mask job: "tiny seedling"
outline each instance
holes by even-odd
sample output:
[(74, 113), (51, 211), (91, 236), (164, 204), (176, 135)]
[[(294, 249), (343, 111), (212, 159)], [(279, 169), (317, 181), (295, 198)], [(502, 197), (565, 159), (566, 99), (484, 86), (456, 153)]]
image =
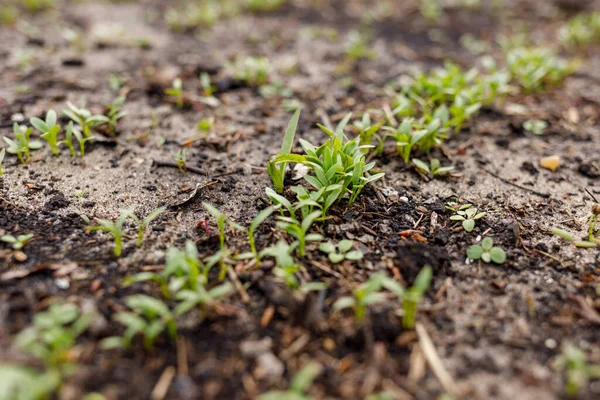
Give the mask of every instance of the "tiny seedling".
[(493, 245), (493, 239), (487, 237), (482, 240), (481, 245), (474, 245), (470, 246), (467, 250), (467, 257), (473, 260), (478, 260), (480, 259), (486, 263), (493, 262), (497, 264), (503, 264), (506, 260), (506, 252), (501, 248)]
[(174, 314), (164, 302), (150, 296), (138, 294), (136, 295), (128, 296), (125, 300), (126, 305), (134, 311), (118, 312), (113, 319), (126, 327), (126, 329), (122, 337), (117, 336), (109, 337), (103, 340), (101, 344), (104, 349), (125, 348), (130, 348), (133, 339), (137, 334), (141, 334), (144, 339), (144, 346), (148, 349), (152, 348), (156, 340), (162, 333), (166, 329), (171, 339), (175, 340), (177, 335), (177, 331)]
[(388, 279), (385, 273), (378, 273), (371, 276), (368, 281), (363, 283), (356, 288), (353, 293), (353, 296), (346, 296), (339, 299), (333, 305), (334, 310), (342, 310), (348, 308), (353, 308), (355, 315), (355, 319), (358, 321), (362, 321), (365, 317), (368, 306), (374, 304), (379, 303), (384, 301), (386, 297), (385, 293), (381, 292), (385, 280)]
[(337, 246), (330, 241), (326, 242), (322, 242), (319, 247), (319, 250), (327, 254), (330, 261), (335, 264), (340, 262), (344, 260), (344, 259), (353, 261), (357, 261), (363, 259), (363, 253), (359, 250), (352, 250), (353, 244), (352, 240), (340, 240)]
[(323, 369), (322, 365), (315, 361), (311, 361), (296, 374), (289, 385), (289, 389), (284, 391), (279, 390), (275, 391), (270, 391), (259, 396), (257, 400), (310, 400), (314, 398), (305, 394), (312, 384), (316, 377), (320, 374)]
[(275, 258), (276, 266), (273, 270), (273, 273), (277, 276), (283, 279), (288, 287), (295, 289), (300, 288), (300, 283), (298, 279), (295, 275), (300, 269), (300, 265), (295, 262), (291, 254), (296, 245), (290, 245), (283, 240), (279, 240), (276, 245), (268, 247), (261, 251), (261, 256), (270, 256)]
[(370, 59), (374, 59), (377, 57), (377, 53), (373, 49), (371, 44), (372, 40), (372, 35), (367, 32), (361, 32), (357, 30), (353, 30), (348, 33), (348, 37), (344, 52), (346, 57), (351, 60)]
[(65, 140), (60, 142), (61, 144), (65, 144), (69, 150), (72, 156), (72, 157), (76, 157), (76, 152), (72, 142), (73, 131), (77, 128), (74, 128), (73, 123), (71, 120), (67, 126), (65, 136), (66, 136)]
[(131, 217), (132, 213), (132, 210), (128, 210), (121, 213), (121, 214), (115, 222), (107, 220), (101, 219), (96, 219), (96, 222), (100, 225), (93, 226), (89, 226), (85, 227), (86, 230), (91, 231), (105, 231), (111, 233), (114, 237), (115, 244), (114, 254), (117, 258), (121, 255), (123, 242), (123, 226), (127, 218)]
[(160, 207), (154, 210), (141, 221), (133, 214), (130, 216), (135, 220), (138, 225), (138, 232), (137, 247), (141, 246), (145, 230), (150, 224), (154, 220), (163, 212), (166, 210), (166, 207)]
[(3, 149), (1, 150), (0, 151), (0, 177), (3, 173), (3, 170), (2, 165), (5, 155), (6, 151), (7, 150)]
[(237, 258), (241, 259), (254, 257), (257, 267), (261, 266), (260, 265), (261, 257), (261, 253), (257, 250), (256, 246), (255, 237), (255, 233), (259, 226), (275, 211), (276, 207), (272, 206), (266, 208), (256, 215), (256, 217), (252, 221), (250, 227), (247, 229), (244, 228), (243, 231), (248, 235), (248, 239), (250, 248), (250, 253), (242, 254)]
[(90, 137), (91, 131), (95, 128), (99, 126), (110, 122), (109, 118), (103, 115), (92, 115), (92, 113), (84, 107), (80, 108), (76, 106), (69, 102), (67, 102), (67, 109), (63, 110), (63, 113), (75, 123), (79, 125), (83, 133), (83, 136), (86, 138)]
[(238, 56), (233, 62), (225, 64), (225, 67), (232, 76), (250, 86), (262, 86), (269, 80), (269, 76), (272, 72), (273, 68), (269, 60), (264, 57), (250, 57)]
[(428, 175), (439, 176), (443, 176), (449, 174), (453, 169), (454, 171), (454, 166), (441, 167), (440, 161), (437, 159), (431, 159), (429, 166), (424, 162), (418, 159), (413, 158), (412, 161), (416, 168), (422, 173)]
[(25, 160), (30, 158), (30, 150), (36, 150), (42, 147), (42, 143), (38, 141), (30, 141), (30, 136), (33, 128), (27, 128), (26, 126), (22, 126), (15, 122), (13, 125), (13, 132), (16, 138), (16, 142), (6, 137), (3, 138), (8, 145), (7, 152), (11, 154), (16, 154), (20, 162), (24, 164)]
[(225, 241), (225, 225), (226, 223), (235, 229), (241, 231), (245, 231), (246, 229), (240, 225), (232, 221), (212, 205), (206, 202), (202, 205), (216, 220), (219, 231), (219, 237), (220, 251), (213, 256), (217, 259), (221, 269), (219, 276), (219, 280), (224, 279), (227, 269), (226, 265), (230, 255), (229, 249), (227, 249)]
[(524, 122), (523, 127), (526, 131), (534, 133), (536, 135), (543, 135), (544, 132), (548, 125), (546, 121), (540, 120), (528, 120)]
[[(284, 157), (290, 157), (296, 131), (301, 110), (299, 107), (292, 117), (287, 127), (283, 140), (281, 152), (271, 158), (267, 165), (267, 170), (277, 193), (282, 193), (284, 189), (284, 181), (286, 168), (289, 162), (279, 162), (278, 160)], [(302, 161), (301, 156), (299, 156), (298, 161)]]
[(595, 243), (593, 236), (590, 241), (579, 241), (575, 239), (574, 235), (567, 231), (555, 227), (550, 230), (554, 235), (558, 236), (572, 243), (579, 248), (595, 248), (600, 246), (600, 243)]
[[(381, 123), (373, 123), (369, 114), (370, 113), (365, 112), (361, 120), (354, 121), (352, 126), (358, 133), (360, 138), (360, 142), (361, 146), (369, 146), (372, 144), (373, 138), (378, 132), (382, 125)], [(363, 152), (368, 152), (368, 148), (364, 148)]]
[(411, 153), (413, 149), (423, 138), (427, 134), (427, 130), (418, 130), (414, 131), (412, 128), (413, 124), (413, 120), (410, 118), (406, 118), (399, 124), (397, 128), (387, 127), (383, 127), (383, 130), (390, 132), (384, 136), (391, 138), (395, 141), (397, 151), (405, 163), (409, 162)]
[(449, 203), (445, 208), (455, 214), (450, 217), (450, 220), (457, 221), (462, 221), (462, 225), (465, 231), (470, 232), (474, 229), (476, 221), (484, 217), (488, 213), (483, 212), (478, 213), (478, 209), (470, 204), (461, 205), (456, 203)]
[(125, 96), (118, 96), (108, 107), (108, 117), (109, 121), (108, 122), (111, 134), (114, 135), (115, 133), (115, 128), (119, 120), (126, 116), (127, 112), (122, 110), (123, 105), (126, 99)]
[(184, 104), (183, 90), (183, 86), (182, 81), (180, 78), (176, 78), (172, 83), (172, 87), (165, 90), (165, 94), (174, 98), (176, 102), (176, 104), (178, 108), (182, 108)]
[(199, 131), (204, 132), (208, 132), (213, 128), (214, 122), (214, 117), (209, 117), (211, 118), (206, 118), (201, 120), (196, 126)]
[(216, 91), (216, 87), (212, 85), (210, 77), (208, 73), (204, 72), (203, 71), (200, 75), (200, 82), (202, 87), (204, 91), (204, 96), (209, 97), (211, 97)]
[(308, 232), (313, 223), (321, 216), (321, 211), (316, 211), (304, 217), (301, 222), (293, 217), (289, 217), (279, 216), (278, 219), (277, 226), (296, 239), (298, 243), (298, 253), (301, 257), (305, 255), (305, 247), (307, 242), (315, 241), (319, 241), (323, 239), (322, 234), (309, 234)]
[(204, 314), (208, 308), (222, 299), (226, 298), (232, 292), (233, 286), (231, 283), (227, 282), (207, 290), (203, 285), (197, 285), (195, 290), (188, 289), (178, 291), (175, 296), (176, 300), (181, 301), (174, 309), (174, 314), (177, 316), (183, 315), (195, 307), (200, 307)]
[[(83, 137), (85, 136), (81, 134), (80, 130), (69, 125), (67, 128), (67, 135), (66, 133), (67, 142), (71, 142), (71, 135), (75, 136), (76, 139), (79, 145), (80, 155), (82, 158), (85, 154), (85, 145), (88, 141), (92, 141), (96, 138), (93, 136)], [(69, 134), (69, 126), (71, 126), (71, 131)]]
[(578, 397), (582, 389), (586, 387), (590, 379), (596, 379), (600, 378), (600, 364), (592, 365), (588, 364), (586, 354), (580, 349), (567, 342), (563, 347), (562, 352), (552, 363), (552, 367), (556, 370), (565, 372), (566, 378), (565, 393), (570, 397)]
[(33, 237), (35, 235), (31, 234), (28, 234), (24, 235), (15, 236), (11, 235), (5, 235), (1, 237), (0, 236), (0, 241), (2, 241), (11, 244), (13, 249), (15, 250), (19, 250), (23, 248)]
[(67, 303), (52, 303), (47, 310), (34, 315), (32, 325), (18, 334), (15, 340), (17, 346), (23, 349), (38, 359), (42, 361), (46, 368), (58, 370), (62, 374), (71, 372), (72, 368), (70, 352), (76, 343), (77, 338), (85, 331), (93, 319), (93, 314), (82, 314), (76, 305)]
[(46, 115), (45, 121), (35, 117), (30, 119), (31, 125), (41, 132), (41, 138), (47, 141), (50, 147), (52, 152), (55, 156), (59, 156), (59, 152), (57, 138), (59, 132), (61, 128), (60, 126), (56, 124), (57, 120), (57, 113), (53, 110), (49, 110)]
[(413, 286), (407, 289), (394, 280), (389, 278), (385, 279), (383, 283), (384, 287), (397, 295), (403, 306), (403, 326), (407, 329), (414, 329), (418, 305), (422, 299), (430, 284), (432, 276), (432, 266), (426, 265), (419, 273), (415, 279)]
[(48, 399), (52, 398), (52, 394), (59, 388), (62, 382), (62, 378), (60, 372), (54, 369), (41, 373), (34, 369), (14, 364), (8, 364), (0, 363), (0, 399), (9, 400), (29, 400), (33, 399), (40, 400)]
[(186, 149), (181, 149), (177, 152), (175, 160), (180, 172), (185, 173), (187, 170)]

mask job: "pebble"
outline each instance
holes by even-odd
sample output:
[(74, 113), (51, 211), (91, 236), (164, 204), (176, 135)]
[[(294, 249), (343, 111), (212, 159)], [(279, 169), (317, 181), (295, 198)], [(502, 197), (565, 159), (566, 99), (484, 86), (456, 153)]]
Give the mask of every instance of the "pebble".
[(557, 170), (560, 164), (560, 157), (556, 155), (552, 155), (554, 156), (545, 157), (540, 160), (540, 166), (543, 168), (553, 171), (553, 172)]
[(70, 283), (68, 279), (64, 278), (57, 278), (59, 279), (55, 279), (54, 284), (60, 289), (65, 290), (69, 288), (70, 287)]
[(27, 260), (27, 256), (24, 252), (20, 251), (15, 251), (13, 254), (13, 258), (18, 262), (23, 262)]

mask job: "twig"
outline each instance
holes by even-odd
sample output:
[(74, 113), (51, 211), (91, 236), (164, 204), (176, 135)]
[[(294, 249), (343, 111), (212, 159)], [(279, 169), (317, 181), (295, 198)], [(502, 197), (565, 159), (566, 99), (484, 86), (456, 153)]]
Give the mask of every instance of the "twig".
[(176, 342), (177, 346), (176, 345), (178, 372), (181, 375), (189, 375), (189, 371), (187, 353), (187, 342), (185, 337), (179, 337)]
[[(197, 174), (206, 176), (210, 179), (231, 175), (236, 172), (227, 172), (222, 174), (214, 175), (208, 175), (207, 171), (201, 168), (190, 166), (185, 166), (184, 168), (186, 172), (189, 172)], [(162, 167), (175, 168), (179, 169), (181, 167), (177, 163), (168, 161), (153, 160), (152, 165), (156, 167)]]
[(166, 368), (153, 389), (151, 395), (151, 400), (162, 400), (165, 398), (169, 388), (175, 375), (176, 371), (175, 367), (171, 366)]
[(496, 178), (507, 184), (520, 189), (541, 197), (544, 198), (550, 198), (551, 196), (550, 194), (537, 191), (520, 185), (514, 183), (506, 179), (501, 177), (495, 173), (487, 169), (483, 168), (483, 170), (491, 175)]
[(227, 271), (230, 279), (233, 281), (234, 285), (239, 293), (243, 303), (249, 303), (251, 299), (250, 298), (246, 290), (240, 281), (238, 276), (234, 269), (230, 266)]
[(419, 338), (419, 343), (427, 361), (446, 392), (454, 396), (457, 392), (456, 386), (451, 376), (444, 366), (438, 354), (432, 341), (425, 328), (422, 324), (417, 323), (415, 328)]

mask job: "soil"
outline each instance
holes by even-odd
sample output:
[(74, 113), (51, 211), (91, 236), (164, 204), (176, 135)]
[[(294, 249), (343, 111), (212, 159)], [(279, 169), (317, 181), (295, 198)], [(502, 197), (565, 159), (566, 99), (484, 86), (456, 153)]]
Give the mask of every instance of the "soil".
[[(345, 33), (361, 24), (361, 14), (378, 11), (369, 1), (293, 1), (274, 13), (240, 15), (195, 32), (172, 33), (161, 18), (169, 3), (156, 0), (124, 3), (64, 1), (55, 9), (23, 18), (40, 32), (36, 39), (24, 35), (22, 25), (0, 28), (0, 134), (11, 136), (11, 118), (41, 116), (49, 109), (62, 110), (68, 100), (100, 114), (116, 95), (107, 84), (110, 74), (123, 76), (127, 115), (118, 126), (116, 136), (97, 134), (99, 140), (87, 146), (85, 158), (53, 157), (47, 149), (35, 152), (25, 166), (7, 155), (0, 183), (0, 230), (6, 234), (34, 233), (34, 239), (24, 247), (25, 261), (5, 243), (0, 243), (0, 359), (36, 364), (11, 347), (12, 339), (50, 302), (61, 298), (98, 311), (98, 319), (77, 345), (78, 372), (66, 380), (56, 398), (77, 399), (94, 390), (111, 399), (146, 399), (168, 368), (176, 368), (166, 399), (247, 399), (273, 389), (283, 389), (306, 361), (315, 360), (326, 366), (308, 393), (317, 398), (357, 399), (388, 389), (399, 399), (434, 399), (446, 392), (433, 371), (419, 367), (426, 362), (415, 331), (402, 329), (398, 303), (393, 300), (374, 306), (364, 327), (354, 322), (351, 313), (334, 313), (331, 305), (374, 272), (384, 270), (410, 285), (425, 263), (433, 266), (433, 280), (418, 317), (457, 387), (457, 399), (563, 399), (565, 374), (550, 367), (564, 343), (571, 342), (587, 352), (590, 363), (600, 363), (600, 249), (576, 249), (548, 232), (558, 225), (584, 238), (592, 201), (585, 188), (600, 198), (600, 52), (596, 46), (572, 55), (584, 60), (578, 72), (558, 88), (536, 95), (514, 95), (483, 111), (432, 155), (456, 166), (455, 177), (428, 180), (403, 164), (390, 148), (374, 160), (387, 176), (364, 191), (352, 208), (339, 203), (320, 230), (331, 239), (353, 239), (365, 254), (364, 260), (331, 265), (319, 251), (308, 251), (300, 275), (308, 281), (324, 281), (330, 286), (324, 295), (295, 296), (270, 272), (274, 262), (267, 260), (261, 269), (250, 269), (243, 261), (234, 268), (250, 299), (237, 292), (217, 307), (208, 320), (188, 316), (181, 323), (176, 343), (163, 336), (151, 352), (136, 342), (131, 351), (100, 351), (99, 340), (124, 332), (110, 315), (125, 308), (123, 298), (135, 292), (161, 296), (154, 284), (123, 287), (123, 278), (141, 271), (161, 268), (167, 248), (195, 240), (202, 255), (211, 255), (218, 247), (217, 232), (200, 203), (209, 201), (236, 222), (247, 225), (268, 202), (264, 189), (271, 184), (264, 165), (278, 151), (290, 114), (281, 107), (282, 98), (262, 98), (256, 90), (232, 79), (221, 65), (236, 55), (265, 55), (279, 68), (272, 79), (284, 82), (304, 105), (297, 136), (316, 142), (326, 139), (316, 125), (326, 114), (334, 124), (351, 110), (355, 116), (390, 103), (383, 86), (450, 60), (469, 68), (477, 61), (458, 41), (465, 32), (488, 41), (524, 25), (537, 42), (554, 44), (556, 28), (573, 13), (572, 2), (506, 0), (502, 10), (450, 8), (437, 24), (424, 20), (414, 2), (400, 2), (374, 24), (376, 60), (360, 60), (347, 71), (341, 69)], [(170, 207), (149, 228), (141, 249), (126, 238), (122, 257), (115, 259), (110, 235), (86, 231), (83, 216), (115, 220), (121, 211), (132, 207), (141, 217), (162, 204)], [(505, 265), (467, 263), (465, 251), (485, 234), (508, 252)], [(451, 221), (443, 205), (455, 200), (470, 202), (488, 213), (469, 234)], [(196, 123), (211, 116), (217, 121), (211, 133), (187, 146), (187, 163), (199, 173), (155, 165), (173, 161), (181, 143), (197, 134)], [(198, 74), (206, 70), (219, 88), (215, 107), (197, 101), (202, 92)], [(177, 75), (183, 79), (187, 105), (179, 110), (162, 92)], [(260, 249), (283, 237), (271, 219), (260, 228), (258, 243)], [(66, 26), (81, 32), (85, 46), (80, 52), (65, 41), (62, 34)], [(521, 128), (525, 119), (544, 119), (550, 126), (540, 137)], [(310, 36), (308, 27), (334, 27), (341, 35), (339, 40)], [(560, 155), (561, 166), (555, 173), (539, 167), (540, 158)], [(228, 245), (237, 251), (248, 251), (245, 239), (236, 232), (228, 232)], [(30, 66), (21, 67), (14, 54), (18, 48), (34, 52)], [(600, 381), (582, 388), (581, 398), (600, 398)], [(113, 41), (100, 40), (107, 27), (125, 27)], [(293, 74), (281, 72), (291, 60), (298, 66)], [(598, 0), (584, 6), (600, 9)], [(133, 45), (142, 38), (149, 46)]]

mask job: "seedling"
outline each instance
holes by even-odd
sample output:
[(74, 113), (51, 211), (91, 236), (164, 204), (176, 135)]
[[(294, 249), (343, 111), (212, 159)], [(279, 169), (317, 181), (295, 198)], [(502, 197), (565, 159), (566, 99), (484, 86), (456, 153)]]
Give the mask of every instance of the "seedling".
[(593, 237), (594, 236), (590, 237), (590, 241), (577, 241), (574, 236), (574, 235), (564, 230), (555, 227), (551, 229), (552, 233), (572, 243), (579, 248), (594, 248), (599, 246), (599, 242), (598, 244)]
[(92, 115), (92, 113), (84, 107), (80, 108), (77, 107), (71, 103), (67, 102), (68, 109), (63, 110), (63, 113), (75, 123), (78, 124), (82, 131), (85, 138), (90, 137), (91, 131), (95, 128), (99, 126), (110, 122), (109, 118), (103, 115)]
[(176, 78), (172, 83), (172, 87), (165, 90), (166, 95), (174, 97), (178, 108), (182, 108), (184, 104), (183, 92), (182, 88), (183, 86), (182, 81), (180, 78)]
[(49, 110), (46, 115), (45, 121), (35, 117), (30, 119), (31, 125), (41, 132), (41, 138), (45, 139), (48, 143), (51, 149), (52, 153), (56, 156), (60, 155), (58, 147), (57, 136), (61, 128), (60, 126), (56, 124), (57, 120), (57, 113), (53, 110)]
[(371, 40), (372, 42), (372, 36), (368, 33), (361, 32), (356, 30), (351, 30), (348, 35), (348, 39), (344, 51), (346, 57), (352, 60), (369, 59), (374, 59), (377, 57), (377, 53), (372, 49)]
[(13, 125), (13, 132), (16, 138), (16, 142), (6, 137), (3, 137), (4, 141), (8, 144), (7, 152), (11, 154), (16, 154), (20, 162), (24, 164), (25, 160), (30, 158), (30, 150), (36, 150), (42, 147), (42, 143), (38, 141), (30, 141), (30, 136), (33, 128), (27, 128), (26, 126), (22, 126), (15, 122)]
[(262, 97), (266, 98), (275, 97), (281, 97), (288, 98), (294, 95), (293, 90), (287, 87), (280, 81), (276, 81), (271, 84), (266, 84), (259, 87), (259, 93)]
[(96, 138), (93, 136), (85, 137), (82, 135), (80, 130), (74, 127), (70, 123), (67, 128), (66, 139), (66, 143), (71, 151), (71, 147), (69, 147), (68, 143), (72, 143), (71, 140), (71, 135), (75, 136), (76, 139), (79, 145), (80, 155), (83, 158), (85, 154), (85, 144), (90, 141), (92, 141)]
[(5, 155), (6, 151), (7, 150), (3, 149), (1, 150), (0, 151), (0, 177), (3, 173), (3, 170), (2, 165)]
[(31, 234), (27, 234), (25, 235), (21, 235), (17, 236), (7, 235), (0, 237), (0, 241), (2, 241), (11, 244), (13, 249), (15, 250), (19, 250), (23, 248), (33, 237), (35, 235)]
[(432, 276), (432, 268), (427, 264), (419, 273), (415, 279), (413, 286), (408, 289), (405, 288), (393, 279), (388, 278), (384, 280), (383, 285), (386, 288), (397, 295), (403, 306), (403, 326), (407, 329), (414, 329), (418, 305), (422, 299), (430, 284)]
[(320, 374), (323, 369), (322, 365), (315, 361), (311, 361), (298, 372), (294, 377), (291, 382), (288, 390), (284, 391), (270, 391), (259, 396), (258, 400), (312, 400), (311, 396), (305, 394), (312, 384), (315, 378)]
[(359, 250), (352, 250), (353, 244), (352, 240), (341, 240), (336, 247), (331, 241), (320, 243), (319, 250), (327, 254), (330, 261), (335, 264), (340, 262), (344, 260), (344, 259), (353, 261), (357, 261), (363, 259), (363, 253)]
[(183, 315), (193, 308), (198, 306), (204, 312), (215, 303), (229, 296), (233, 288), (232, 283), (227, 282), (207, 290), (203, 285), (197, 285), (196, 290), (182, 290), (176, 293), (176, 299), (181, 302), (174, 308), (174, 314), (177, 316)]
[(232, 75), (238, 80), (243, 82), (250, 86), (262, 86), (268, 81), (269, 75), (273, 72), (273, 68), (269, 60), (263, 57), (249, 57), (239, 56), (231, 63), (226, 63), (225, 67), (229, 72)]
[(130, 216), (135, 220), (138, 225), (138, 232), (137, 247), (141, 246), (145, 230), (153, 220), (155, 220), (160, 214), (166, 210), (166, 207), (160, 207), (154, 210), (141, 221), (133, 214)]
[(220, 280), (224, 279), (226, 271), (226, 265), (225, 265), (230, 253), (226, 247), (225, 238), (225, 225), (226, 223), (235, 229), (242, 231), (245, 231), (245, 228), (240, 225), (235, 223), (228, 218), (216, 208), (210, 204), (205, 202), (202, 206), (216, 219), (219, 232), (219, 236), (220, 252), (212, 257), (217, 257), (221, 270), (219, 277), (219, 281)]
[(51, 398), (52, 394), (59, 388), (62, 382), (62, 378), (60, 372), (53, 369), (40, 373), (33, 369), (14, 364), (0, 364), (0, 399), (13, 400), (47, 399)]
[(333, 305), (334, 310), (342, 310), (348, 308), (353, 308), (355, 315), (355, 319), (358, 321), (362, 321), (365, 317), (368, 306), (374, 304), (379, 303), (384, 301), (386, 297), (382, 292), (384, 280), (388, 279), (385, 273), (378, 273), (371, 276), (368, 281), (360, 285), (354, 290), (353, 295), (340, 298)]
[(115, 222), (107, 220), (101, 219), (96, 219), (96, 222), (100, 225), (94, 226), (89, 226), (85, 227), (86, 230), (91, 231), (105, 231), (111, 233), (114, 237), (115, 244), (114, 253), (116, 257), (120, 256), (122, 251), (123, 237), (123, 226), (127, 218), (131, 217), (132, 213), (132, 210), (128, 210), (121, 213), (121, 214)]
[(208, 73), (204, 72), (200, 74), (200, 82), (202, 87), (204, 91), (204, 96), (209, 97), (211, 97), (216, 91), (216, 87), (212, 85), (210, 77)]
[(578, 47), (584, 46), (592, 42), (600, 40), (600, 12), (585, 12), (570, 19), (564, 26), (560, 28), (558, 35), (559, 39), (565, 48)]
[(176, 155), (176, 163), (180, 171), (180, 172), (184, 173), (187, 171), (186, 156), (186, 150), (184, 149), (179, 149)]
[(170, 338), (175, 341), (177, 334), (177, 330), (175, 322), (175, 317), (167, 305), (162, 301), (146, 295), (129, 295), (125, 300), (126, 305), (134, 312), (120, 312), (115, 315), (113, 319), (126, 327), (126, 329), (122, 337), (115, 336), (104, 339), (101, 344), (104, 349), (123, 348), (130, 348), (133, 339), (137, 334), (141, 334), (144, 339), (144, 346), (148, 349), (152, 348), (156, 340), (166, 329)]
[[(283, 140), (281, 152), (275, 156), (271, 157), (271, 158), (267, 165), (267, 170), (277, 193), (282, 193), (284, 189), (284, 181), (286, 168), (289, 163), (288, 161), (278, 161), (279, 159), (292, 157), (291, 150), (293, 146), (294, 139), (300, 115), (301, 109), (297, 109), (290, 121), (287, 127)], [(298, 161), (302, 161), (302, 157), (298, 157)]]
[(580, 349), (567, 342), (563, 347), (562, 354), (557, 357), (551, 365), (555, 370), (564, 371), (566, 374), (566, 380), (565, 391), (568, 397), (578, 397), (582, 389), (586, 387), (590, 379), (596, 379), (600, 378), (600, 364), (592, 365), (588, 364), (586, 354)]
[(384, 136), (392, 138), (395, 142), (397, 151), (406, 164), (409, 162), (411, 153), (414, 146), (427, 134), (427, 130), (419, 130), (413, 131), (412, 127), (413, 119), (407, 118), (402, 121), (397, 128), (387, 127), (383, 127), (384, 130), (390, 132)]
[(276, 262), (276, 266), (273, 270), (273, 273), (277, 276), (284, 279), (285, 282), (288, 287), (296, 289), (300, 287), (300, 283), (295, 275), (300, 269), (300, 265), (295, 262), (291, 254), (296, 246), (296, 244), (290, 245), (283, 240), (279, 240), (276, 245), (268, 247), (261, 251), (261, 255), (274, 257)]
[(72, 370), (71, 358), (69, 354), (76, 343), (78, 336), (82, 334), (93, 320), (93, 314), (82, 314), (76, 305), (67, 303), (52, 303), (47, 310), (34, 315), (32, 325), (19, 333), (15, 340), (16, 345), (43, 362), (47, 369), (59, 370), (61, 374), (68, 373)]
[(122, 107), (126, 99), (125, 96), (119, 96), (109, 105), (108, 110), (108, 117), (109, 121), (108, 122), (111, 134), (114, 135), (115, 133), (115, 128), (119, 120), (126, 116), (127, 112), (122, 110)]
[(470, 246), (467, 250), (467, 257), (473, 260), (478, 260), (480, 259), (486, 263), (493, 262), (497, 264), (503, 264), (506, 260), (506, 255), (505, 251), (501, 248), (493, 245), (493, 239), (487, 237), (482, 240), (481, 245), (474, 245)]
[(241, 230), (248, 235), (248, 239), (250, 248), (250, 253), (242, 254), (237, 258), (241, 259), (254, 257), (257, 267), (260, 267), (261, 258), (261, 254), (257, 250), (255, 240), (255, 233), (259, 226), (275, 211), (276, 207), (270, 206), (261, 211), (253, 220), (249, 228)]
[(462, 225), (465, 231), (470, 232), (474, 229), (476, 221), (484, 217), (488, 213), (484, 212), (479, 212), (478, 214), (478, 209), (470, 204), (466, 204), (462, 205), (455, 203), (449, 203), (445, 208), (455, 214), (450, 217), (450, 220), (457, 221), (462, 221)]
[(441, 167), (439, 159), (431, 159), (429, 166), (424, 162), (418, 159), (413, 158), (412, 161), (420, 172), (427, 175), (439, 176), (443, 176), (449, 174), (454, 168), (454, 166)]
[(323, 236), (319, 234), (307, 234), (312, 225), (321, 215), (321, 211), (316, 211), (304, 217), (301, 222), (293, 217), (289, 217), (279, 216), (278, 219), (277, 226), (296, 239), (298, 243), (298, 253), (302, 258), (305, 254), (305, 247), (307, 242), (315, 241), (319, 241), (323, 239)]
[(197, 125), (197, 129), (202, 132), (209, 132), (212, 128), (214, 124), (214, 117), (209, 117), (211, 118), (206, 118), (201, 120)]
[[(361, 120), (354, 121), (352, 126), (359, 133), (360, 141), (361, 146), (368, 146), (372, 144), (373, 138), (378, 132), (382, 125), (381, 123), (374, 124), (371, 120), (369, 113), (364, 113)], [(368, 149), (364, 149), (363, 152), (368, 152)]]
[(528, 120), (524, 122), (523, 127), (526, 131), (531, 132), (537, 135), (542, 135), (544, 132), (548, 125), (546, 121), (540, 120)]

